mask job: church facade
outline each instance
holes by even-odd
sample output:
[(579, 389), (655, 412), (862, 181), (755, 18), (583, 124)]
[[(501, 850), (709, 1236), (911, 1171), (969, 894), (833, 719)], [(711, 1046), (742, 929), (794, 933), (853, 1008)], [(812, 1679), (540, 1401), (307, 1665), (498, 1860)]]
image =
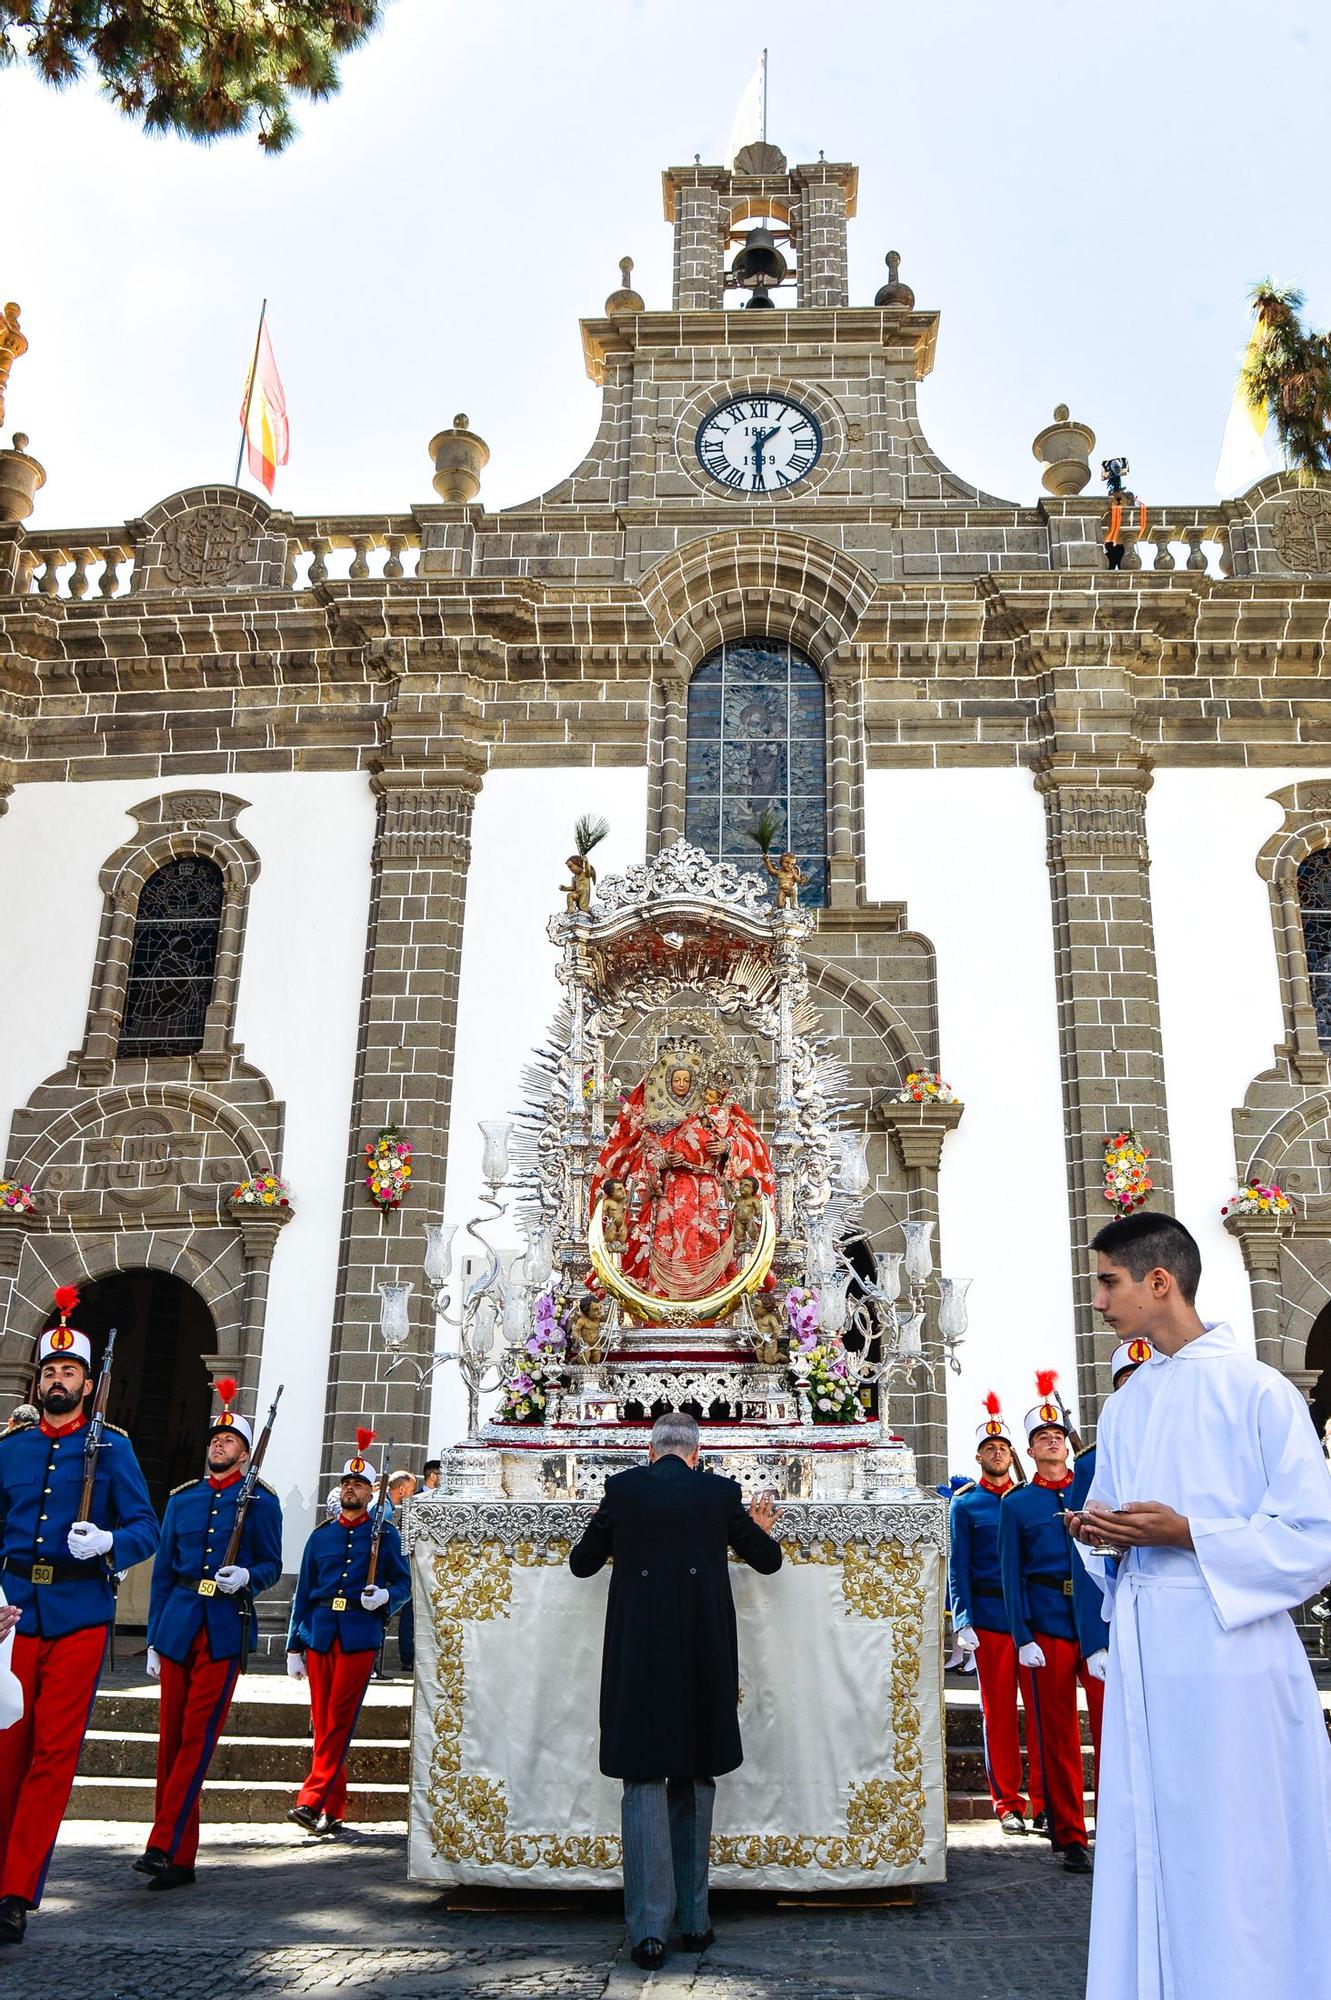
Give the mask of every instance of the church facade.
[[(892, 272), (872, 305), (849, 300), (846, 249), (858, 178), (849, 164), (792, 165), (765, 144), (725, 169), (694, 165), (664, 174), (674, 297), (650, 309), (625, 280), (581, 331), (602, 417), (584, 462), (547, 494), (494, 514), (477, 498), (486, 449), (463, 417), (433, 441), (438, 499), (392, 516), (295, 518), (232, 486), (191, 488), (129, 523), (75, 532), (24, 519), (19, 447), (0, 465), (0, 890), (8, 981), (0, 1080), (10, 1206), (0, 1206), (0, 1391), (19, 1400), (55, 1284), (79, 1282), (93, 1333), (119, 1325), (117, 1407), (162, 1494), (198, 1462), (212, 1373), (236, 1375), (247, 1412), (287, 1388), (267, 1470), (287, 1504), (292, 1547), (359, 1422), (374, 1422), (395, 1461), (457, 1435), (459, 1401), (445, 1370), (422, 1392), (379, 1342), (380, 1284), (411, 1281), (412, 1351), (437, 1341), (422, 1268), (425, 1223), (476, 1214), (480, 1117), (508, 1114), (559, 996), (546, 926), (579, 814), (611, 822), (597, 865), (615, 871), (679, 840), (752, 866), (754, 813), (773, 809), (819, 915), (809, 961), (824, 1033), (842, 1047), (873, 1176), (864, 1221), (876, 1248), (898, 1248), (902, 1220), (934, 1220), (941, 1268), (973, 1280), (962, 1372), (893, 1407), (930, 1480), (967, 1467), (986, 1389), (1018, 1419), (1036, 1366), (1056, 1366), (1085, 1426), (1093, 1424), (1111, 1341), (1092, 1321), (1089, 1240), (1106, 1219), (1105, 1145), (1125, 1133), (1147, 1150), (1153, 1203), (1174, 1208), (1202, 1241), (1206, 1312), (1233, 1320), (1331, 1415), (1331, 491), (1278, 475), (1225, 503), (1118, 509), (1122, 567), (1108, 567), (1109, 502), (1086, 490), (1093, 436), (1061, 409), (1035, 442), (1047, 489), (1026, 503), (988, 496), (938, 460), (921, 430), (916, 389), (934, 365), (938, 320)], [(385, 1209), (366, 1186), (366, 1150), (387, 1130), (411, 1145), (407, 1197)], [(1240, 1181), (1284, 1187), (1294, 1220), (1220, 1214)], [(899, 1100), (919, 1072), (952, 1087), (924, 1105)]]

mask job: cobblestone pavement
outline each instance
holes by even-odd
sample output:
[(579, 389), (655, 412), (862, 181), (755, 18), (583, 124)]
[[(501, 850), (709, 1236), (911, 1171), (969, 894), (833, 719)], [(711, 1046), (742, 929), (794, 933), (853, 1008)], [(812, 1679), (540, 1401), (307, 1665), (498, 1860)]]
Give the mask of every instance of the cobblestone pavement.
[(6, 1999), (173, 2000), (224, 1990), (267, 2000), (288, 1996), (359, 1996), (362, 2000), (499, 2000), (545, 1994), (573, 2000), (786, 2000), (1036, 2000), (1075, 2000), (1082, 1992), (1090, 1884), (1062, 1874), (1042, 1842), (1003, 1840), (991, 1826), (954, 1828), (947, 1885), (920, 1890), (913, 1909), (781, 1908), (773, 1897), (718, 1895), (713, 1906), (718, 1942), (702, 1957), (673, 1952), (663, 1972), (648, 1979), (626, 1958), (617, 1897), (510, 1898), (511, 1907), (483, 1912), (450, 1910), (440, 1891), (406, 1882), (403, 1829), (389, 1826), (350, 1834), (337, 1844), (314, 1844), (289, 1827), (205, 1826), (198, 1883), (169, 1895), (152, 1894), (128, 1866), (136, 1850), (123, 1823), (82, 1822), (62, 1832), (42, 1910), (30, 1919), (26, 1944), (0, 1952), (0, 1990)]

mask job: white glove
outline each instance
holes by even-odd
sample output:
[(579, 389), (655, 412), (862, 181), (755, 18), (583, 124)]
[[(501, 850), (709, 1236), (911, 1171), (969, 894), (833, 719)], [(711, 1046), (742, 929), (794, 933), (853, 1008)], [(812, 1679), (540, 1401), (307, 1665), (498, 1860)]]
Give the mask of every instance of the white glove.
[(388, 1603), (389, 1594), (385, 1588), (377, 1585), (369, 1585), (360, 1593), (360, 1601), (364, 1611), (373, 1612), (380, 1609)]
[(78, 1560), (86, 1560), (108, 1553), (113, 1545), (112, 1533), (96, 1526), (90, 1521), (75, 1521), (70, 1530), (67, 1539), (67, 1545), (71, 1556)]
[(287, 1673), (293, 1680), (302, 1681), (307, 1680), (307, 1669), (304, 1653), (289, 1651), (286, 1656)]
[(1100, 1649), (1087, 1657), (1086, 1662), (1086, 1667), (1091, 1676), (1100, 1681), (1105, 1681), (1107, 1672), (1108, 1654), (1108, 1649)]
[(215, 1579), (218, 1589), (224, 1594), (229, 1596), (244, 1590), (250, 1581), (250, 1570), (244, 1566), (237, 1564), (228, 1564), (221, 1567), (216, 1573)]
[(149, 1646), (146, 1658), (146, 1674), (153, 1679), (159, 1679), (161, 1674), (161, 1657), (155, 1648)]
[(958, 1629), (955, 1634), (956, 1644), (963, 1654), (971, 1654), (977, 1652), (979, 1648), (978, 1636), (973, 1627), (967, 1625)]
[(1046, 1664), (1046, 1659), (1039, 1644), (1033, 1641), (1019, 1648), (1018, 1657), (1020, 1665), (1033, 1669), (1043, 1668)]

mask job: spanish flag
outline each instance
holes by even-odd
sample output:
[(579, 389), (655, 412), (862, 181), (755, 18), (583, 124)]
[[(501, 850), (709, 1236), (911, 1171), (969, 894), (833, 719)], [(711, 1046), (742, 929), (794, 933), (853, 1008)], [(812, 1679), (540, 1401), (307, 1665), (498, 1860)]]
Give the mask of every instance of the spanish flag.
[(1270, 412), (1265, 404), (1254, 406), (1248, 400), (1244, 384), (1244, 373), (1250, 360), (1261, 346), (1265, 334), (1259, 320), (1253, 330), (1239, 372), (1224, 432), (1215, 478), (1215, 488), (1220, 497), (1229, 498), (1245, 492), (1279, 466), (1280, 461), (1269, 440)]
[(256, 345), (254, 360), (246, 385), (241, 415), (249, 471), (270, 494), (274, 491), (276, 468), (288, 462), (289, 433), (284, 392), (267, 329), (265, 304)]

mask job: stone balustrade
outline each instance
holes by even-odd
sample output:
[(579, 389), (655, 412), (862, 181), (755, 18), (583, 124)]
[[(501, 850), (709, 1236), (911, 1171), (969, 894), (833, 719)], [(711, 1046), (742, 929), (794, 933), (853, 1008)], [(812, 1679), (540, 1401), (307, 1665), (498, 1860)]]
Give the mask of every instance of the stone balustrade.
[[(415, 576), (421, 550), (421, 528), (411, 516), (293, 518), (276, 514), (269, 517), (269, 529), (285, 546), (283, 586), (298, 592), (328, 581), (377, 579), (391, 581)], [(114, 599), (135, 592), (142, 523), (115, 528), (26, 534), (16, 555), (16, 592), (55, 600)]]

